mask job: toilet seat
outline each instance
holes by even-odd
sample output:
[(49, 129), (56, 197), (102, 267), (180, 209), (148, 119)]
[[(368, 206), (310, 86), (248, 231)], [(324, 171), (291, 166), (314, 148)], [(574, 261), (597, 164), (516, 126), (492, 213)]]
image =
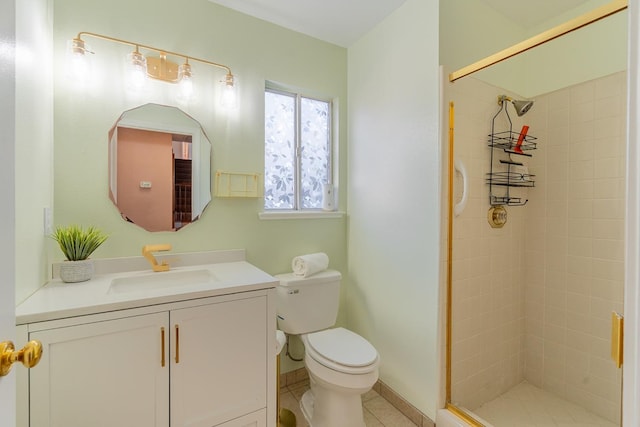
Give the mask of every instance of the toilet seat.
[(302, 337), (304, 342), (307, 355), (311, 357), (320, 364), (336, 371), (348, 374), (362, 374), (369, 373), (376, 369), (378, 365), (378, 354), (376, 350), (366, 339), (355, 333), (346, 329), (338, 327), (308, 334)]

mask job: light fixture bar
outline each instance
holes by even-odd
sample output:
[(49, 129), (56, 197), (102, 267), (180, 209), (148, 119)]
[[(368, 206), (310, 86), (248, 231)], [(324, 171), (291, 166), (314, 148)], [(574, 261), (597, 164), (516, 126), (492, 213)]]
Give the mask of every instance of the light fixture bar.
[(159, 57), (147, 57), (147, 72), (150, 77), (167, 82), (175, 83), (179, 81), (179, 65), (167, 59), (165, 51), (161, 52)]
[(175, 56), (183, 58), (187, 61), (194, 61), (198, 62), (226, 70), (227, 72), (225, 79), (226, 84), (232, 86), (234, 81), (233, 75), (230, 68), (226, 65), (202, 59), (179, 53), (157, 48), (139, 43), (113, 37), (91, 32), (83, 32), (78, 33), (74, 40), (78, 46), (85, 46), (82, 37), (85, 36), (92, 37), (144, 49), (153, 51), (166, 57), (166, 55)]

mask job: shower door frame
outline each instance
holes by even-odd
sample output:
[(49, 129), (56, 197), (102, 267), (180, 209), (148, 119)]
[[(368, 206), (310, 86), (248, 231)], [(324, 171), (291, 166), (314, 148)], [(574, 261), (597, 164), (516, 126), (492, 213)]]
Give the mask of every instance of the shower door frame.
[(640, 193), (640, 127), (638, 123), (640, 116), (640, 0), (629, 0), (628, 61), (627, 155), (626, 169), (627, 197), (625, 218), (627, 235), (625, 253), (625, 259), (633, 262), (625, 262), (624, 312), (625, 316), (622, 409), (623, 427), (640, 425), (640, 406), (636, 403), (640, 402), (640, 341), (638, 335), (640, 328)]

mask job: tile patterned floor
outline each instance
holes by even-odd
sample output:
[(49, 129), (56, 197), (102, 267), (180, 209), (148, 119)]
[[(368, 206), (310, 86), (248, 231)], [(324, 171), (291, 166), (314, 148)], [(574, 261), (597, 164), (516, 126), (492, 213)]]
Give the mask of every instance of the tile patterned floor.
[[(379, 395), (376, 391), (372, 390), (363, 396), (364, 419), (367, 427), (417, 427), (412, 421), (400, 412), (385, 399)], [(280, 393), (281, 407), (289, 409), (296, 415), (297, 427), (309, 427), (300, 409), (300, 400), (305, 391), (309, 389), (309, 382), (306, 380), (287, 386), (281, 387)]]
[(506, 393), (474, 410), (473, 412), (496, 427), (617, 427), (617, 425), (589, 412), (585, 409), (552, 394), (546, 392), (530, 384), (523, 382), (510, 390)]
[[(618, 427), (613, 423), (603, 419), (581, 407), (537, 388), (527, 383), (523, 382), (498, 398), (472, 411), (495, 427)], [(417, 427), (414, 423), (375, 391), (371, 390), (363, 396), (364, 419), (367, 427)], [(308, 379), (284, 387), (280, 389), (281, 407), (289, 409), (296, 415), (297, 427), (309, 427), (300, 409), (300, 400), (305, 391), (310, 387)]]

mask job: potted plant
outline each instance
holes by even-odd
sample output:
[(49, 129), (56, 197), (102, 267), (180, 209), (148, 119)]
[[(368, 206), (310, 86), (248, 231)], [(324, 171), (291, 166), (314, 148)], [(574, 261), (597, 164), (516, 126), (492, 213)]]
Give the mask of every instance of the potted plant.
[(91, 279), (94, 270), (93, 265), (93, 261), (88, 259), (91, 254), (109, 237), (96, 227), (91, 226), (86, 229), (76, 225), (70, 225), (68, 226), (59, 226), (51, 236), (59, 245), (67, 260), (60, 265), (60, 278), (65, 282), (81, 282)]

